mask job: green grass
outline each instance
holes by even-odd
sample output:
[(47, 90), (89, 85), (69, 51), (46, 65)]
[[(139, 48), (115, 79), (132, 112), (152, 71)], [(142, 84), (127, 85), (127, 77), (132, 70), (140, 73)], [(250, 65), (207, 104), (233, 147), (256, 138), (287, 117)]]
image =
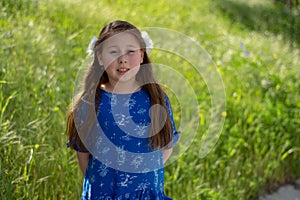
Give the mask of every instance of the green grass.
[[(66, 113), (72, 100), (78, 69), (83, 66), (86, 55), (85, 51), (92, 36), (98, 34), (101, 27), (110, 21), (117, 19), (127, 20), (140, 27), (162, 27), (178, 31), (194, 39), (208, 51), (222, 76), (226, 92), (226, 119), (220, 139), (213, 150), (204, 159), (199, 156), (201, 137), (207, 131), (211, 108), (210, 95), (203, 79), (193, 75), (189, 64), (185, 60), (163, 52), (153, 51), (151, 55), (154, 62), (161, 63), (180, 69), (196, 91), (201, 113), (200, 126), (197, 135), (190, 148), (175, 162), (166, 168), (165, 189), (167, 194), (175, 199), (254, 199), (266, 189), (275, 188), (286, 181), (300, 177), (300, 120), (300, 84), (299, 29), (299, 9), (291, 10), (275, 4), (271, 1), (239, 1), (235, 0), (217, 1), (158, 1), (154, 3), (150, 1), (89, 1), (30, 0), (18, 1), (3, 0), (1, 5), (0, 18), (0, 60), (0, 153), (0, 199), (78, 199), (80, 194), (82, 178), (73, 152), (65, 147), (66, 138), (64, 134)], [(193, 120), (195, 104), (183, 112)], [(180, 109), (176, 103), (176, 99), (172, 97), (175, 113), (179, 116)], [(190, 134), (188, 130), (182, 130), (184, 134)]]

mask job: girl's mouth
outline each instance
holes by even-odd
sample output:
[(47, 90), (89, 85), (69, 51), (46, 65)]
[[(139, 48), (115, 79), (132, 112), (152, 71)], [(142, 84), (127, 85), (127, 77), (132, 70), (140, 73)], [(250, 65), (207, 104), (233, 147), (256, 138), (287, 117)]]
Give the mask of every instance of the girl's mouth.
[(118, 72), (122, 74), (124, 74), (131, 69), (125, 68), (120, 68), (116, 70), (118, 71)]

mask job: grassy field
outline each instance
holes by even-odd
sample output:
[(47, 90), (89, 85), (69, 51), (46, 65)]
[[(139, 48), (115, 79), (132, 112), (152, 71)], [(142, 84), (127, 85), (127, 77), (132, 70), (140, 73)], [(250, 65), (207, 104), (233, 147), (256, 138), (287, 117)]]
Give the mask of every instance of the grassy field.
[[(0, 199), (79, 199), (81, 190), (82, 176), (79, 170), (74, 153), (65, 147), (65, 143), (67, 139), (64, 133), (66, 121), (66, 113), (72, 101), (78, 71), (85, 63), (87, 45), (93, 35), (98, 35), (100, 28), (108, 22), (118, 19), (128, 20), (139, 27), (160, 27), (178, 31), (194, 39), (211, 55), (223, 80), (226, 93), (226, 110), (223, 114), (226, 118), (221, 135), (214, 149), (204, 158), (199, 156), (201, 137), (206, 131), (210, 121), (211, 97), (204, 81), (199, 76), (195, 76), (187, 67), (182, 67), (181, 71), (189, 81), (193, 89), (197, 91), (198, 105), (193, 105), (183, 112), (190, 113), (192, 122), (195, 114), (194, 106), (199, 107), (201, 111), (200, 125), (193, 143), (177, 161), (166, 167), (165, 188), (167, 195), (177, 199), (254, 199), (266, 189), (271, 190), (283, 183), (300, 177), (300, 48), (300, 9), (291, 10), (269, 0), (263, 1), (229, 0), (185, 1), (175, 0), (154, 2), (150, 1), (97, 1), (85, 0), (68, 1), (52, 0), (2, 0), (0, 14), (0, 60), (0, 154)], [(151, 57), (154, 62), (173, 66), (178, 67), (190, 65), (183, 60), (155, 50)], [(178, 105), (174, 105), (175, 115), (180, 117)], [(187, 130), (182, 130), (183, 134), (192, 134)]]

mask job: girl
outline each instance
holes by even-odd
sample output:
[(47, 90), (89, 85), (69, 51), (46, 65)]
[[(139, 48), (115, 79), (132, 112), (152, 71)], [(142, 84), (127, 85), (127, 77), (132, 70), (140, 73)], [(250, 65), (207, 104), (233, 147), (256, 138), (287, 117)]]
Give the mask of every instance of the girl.
[(93, 48), (94, 56), (94, 61), (86, 73), (83, 84), (83, 89), (68, 115), (67, 127), (66, 131), (69, 137), (69, 146), (77, 151), (78, 162), (84, 176), (82, 199), (160, 199), (170, 199), (164, 195), (164, 164), (171, 154), (173, 146), (178, 139), (178, 133), (175, 127), (170, 104), (166, 95), (154, 77), (150, 60), (147, 54), (147, 47), (140, 31), (133, 25), (124, 21), (114, 21), (105, 26), (102, 30)]

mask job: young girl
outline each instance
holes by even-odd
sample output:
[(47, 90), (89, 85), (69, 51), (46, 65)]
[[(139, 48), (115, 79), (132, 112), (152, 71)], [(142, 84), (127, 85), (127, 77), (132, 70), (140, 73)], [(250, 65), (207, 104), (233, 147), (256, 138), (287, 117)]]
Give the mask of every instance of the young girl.
[(173, 146), (179, 138), (175, 127), (170, 104), (167, 96), (154, 77), (150, 60), (147, 54), (147, 47), (140, 31), (130, 23), (123, 21), (114, 21), (105, 26), (98, 37), (93, 49), (94, 61), (86, 73), (83, 84), (83, 89), (68, 115), (67, 127), (66, 131), (69, 137), (69, 146), (77, 151), (78, 162), (84, 176), (82, 199), (144, 199), (171, 199), (164, 195), (164, 164), (171, 154)]

